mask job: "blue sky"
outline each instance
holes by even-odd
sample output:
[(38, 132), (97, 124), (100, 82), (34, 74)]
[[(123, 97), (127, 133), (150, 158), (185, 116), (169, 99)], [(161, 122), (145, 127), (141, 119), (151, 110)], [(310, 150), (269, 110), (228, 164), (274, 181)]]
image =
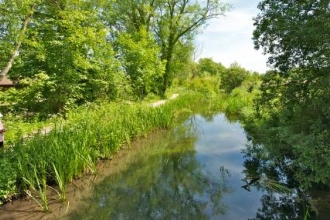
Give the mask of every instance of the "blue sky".
[(196, 59), (205, 58), (212, 58), (213, 61), (221, 63), (228, 68), (230, 64), (236, 62), (247, 70), (263, 73), (269, 69), (266, 64), (267, 56), (263, 55), (261, 50), (255, 50), (252, 39), (252, 34), (254, 29), (252, 17), (256, 17), (259, 12), (257, 5), (262, 0), (224, 0), (233, 6), (233, 9), (220, 18), (210, 20), (205, 30), (197, 37), (196, 42), (197, 54), (201, 54)]

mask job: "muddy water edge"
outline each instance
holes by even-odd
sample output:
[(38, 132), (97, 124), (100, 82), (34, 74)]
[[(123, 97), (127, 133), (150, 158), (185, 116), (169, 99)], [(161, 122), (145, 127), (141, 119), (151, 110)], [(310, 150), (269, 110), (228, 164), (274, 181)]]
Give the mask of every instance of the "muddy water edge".
[(130, 146), (124, 146), (115, 156), (112, 160), (100, 160), (97, 164), (97, 173), (93, 175), (90, 174), (84, 175), (80, 178), (74, 180), (73, 183), (69, 184), (67, 194), (67, 201), (63, 202), (59, 201), (58, 196), (55, 191), (50, 189), (48, 190), (49, 206), (50, 212), (43, 212), (42, 210), (34, 200), (28, 197), (12, 201), (3, 205), (0, 209), (0, 219), (12, 220), (17, 219), (62, 219), (66, 216), (69, 216), (72, 211), (79, 209), (79, 205), (81, 205), (81, 199), (90, 196), (93, 192), (93, 188), (97, 183), (102, 181), (106, 177), (115, 173), (119, 173), (127, 167), (129, 162), (133, 162), (143, 152), (143, 148), (147, 142), (151, 141), (160, 137), (168, 131), (163, 130), (154, 132), (148, 135), (148, 138), (139, 138), (133, 141)]

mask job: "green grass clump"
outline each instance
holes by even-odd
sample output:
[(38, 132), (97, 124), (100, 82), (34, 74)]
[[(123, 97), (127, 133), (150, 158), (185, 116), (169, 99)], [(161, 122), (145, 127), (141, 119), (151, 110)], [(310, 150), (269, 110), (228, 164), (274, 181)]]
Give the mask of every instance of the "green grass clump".
[(8, 154), (6, 154), (2, 152), (0, 152), (0, 174), (1, 172), (0, 179), (0, 205), (5, 201), (9, 200), (10, 198), (15, 196), (17, 192), (16, 181), (17, 173), (17, 169)]

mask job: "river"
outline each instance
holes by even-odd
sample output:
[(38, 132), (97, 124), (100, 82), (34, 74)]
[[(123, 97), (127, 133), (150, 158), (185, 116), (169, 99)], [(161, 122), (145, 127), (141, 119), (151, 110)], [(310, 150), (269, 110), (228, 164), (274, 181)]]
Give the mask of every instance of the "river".
[(51, 213), (41, 213), (33, 201), (22, 200), (7, 204), (0, 210), (0, 219), (136, 219), (199, 219), (235, 220), (246, 219), (303, 219), (306, 210), (295, 201), (296, 197), (294, 193), (284, 193), (274, 192), (259, 180), (260, 176), (253, 182), (251, 159), (244, 150), (249, 143), (243, 128), (236, 122), (229, 122), (224, 114), (219, 114), (204, 116), (198, 114), (192, 116), (182, 124), (166, 131), (159, 131), (133, 141), (130, 146), (123, 149), (110, 161), (101, 161), (98, 167), (98, 173), (76, 181), (69, 187), (68, 202), (61, 203), (55, 199), (50, 202)]

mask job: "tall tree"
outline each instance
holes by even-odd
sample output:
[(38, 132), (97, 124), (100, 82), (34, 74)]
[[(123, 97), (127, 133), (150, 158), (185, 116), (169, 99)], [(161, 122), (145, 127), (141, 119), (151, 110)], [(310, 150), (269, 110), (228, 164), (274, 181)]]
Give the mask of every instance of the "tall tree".
[(120, 58), (122, 67), (129, 78), (135, 97), (140, 98), (144, 97), (151, 92), (155, 94), (160, 94), (164, 71), (164, 62), (162, 62), (158, 59), (159, 53), (159, 47), (154, 44), (153, 36), (144, 28), (140, 28), (142, 29), (138, 32), (130, 34), (126, 32), (123, 32), (119, 34), (117, 43), (121, 45), (118, 49), (118, 55)]
[(329, 68), (330, 46), (329, 42), (330, 36), (330, 6), (328, 0), (269, 0), (264, 0), (257, 5), (261, 12), (255, 19), (254, 25), (256, 26), (253, 37), (256, 49), (262, 47), (265, 53), (270, 54), (268, 62), (278, 69), (285, 71), (294, 67), (306, 67), (319, 69), (325, 67)]
[(181, 0), (152, 0), (132, 1), (125, 0), (121, 1), (118, 1), (113, 4), (109, 4), (113, 13), (106, 14), (107, 22), (114, 32), (127, 31), (139, 31), (141, 27), (146, 27), (155, 37), (155, 43), (161, 47), (160, 59), (166, 62), (164, 78), (162, 88), (163, 94), (171, 83), (173, 76), (173, 70), (172, 66), (176, 51), (177, 46), (187, 45), (188, 47), (196, 35), (206, 23), (210, 19), (223, 15), (229, 8), (228, 4), (222, 3), (218, 0), (208, 0), (201, 3), (197, 1)]
[(276, 70), (264, 74), (261, 90), (261, 95), (257, 106), (259, 122), (263, 128), (259, 133), (268, 134), (277, 138), (276, 144), (270, 144), (272, 150), (279, 158), (292, 160), (290, 166), (295, 172), (296, 177), (307, 187), (317, 183), (328, 184), (330, 179), (329, 170), (330, 124), (330, 91), (329, 87), (330, 79), (329, 73), (330, 69), (330, 5), (328, 0), (263, 0), (258, 7), (262, 12), (255, 18), (254, 42), (257, 49), (262, 47), (265, 53), (270, 54), (269, 62)]
[(183, 42), (192, 41), (198, 32), (206, 23), (209, 20), (224, 14), (229, 9), (228, 5), (217, 0), (208, 0), (202, 3), (197, 1), (181, 0), (166, 0), (163, 8), (159, 8), (159, 15), (156, 19), (157, 26), (155, 30), (158, 41), (162, 49), (161, 58), (167, 61), (165, 72), (163, 89), (164, 93), (171, 84), (173, 77), (173, 73), (171, 70), (172, 61), (176, 45), (181, 41)]
[[(63, 0), (59, 1), (43, 1), (36, 5), (33, 16), (27, 27), (24, 38), (20, 43), (19, 54), (16, 58), (15, 64), (9, 76), (17, 78), (24, 78), (27, 83), (20, 93), (23, 107), (31, 111), (44, 111), (44, 113), (55, 113), (63, 111), (69, 106), (78, 102), (88, 101), (103, 97), (110, 97), (115, 96), (115, 85), (114, 81), (115, 75), (119, 68), (111, 46), (107, 41), (107, 30), (103, 23), (99, 20), (98, 15), (99, 11), (89, 7), (89, 3), (84, 1), (69, 1)], [(16, 37), (13, 33), (10, 37)], [(38, 86), (33, 86), (35, 82)]]
[(0, 78), (6, 76), (13, 64), (15, 57), (18, 55), (21, 45), (26, 33), (27, 27), (32, 18), (35, 11), (37, 4), (40, 2), (35, 0), (19, 1), (21, 0), (9, 1), (5, 0), (0, 2), (0, 51), (0, 72)]

